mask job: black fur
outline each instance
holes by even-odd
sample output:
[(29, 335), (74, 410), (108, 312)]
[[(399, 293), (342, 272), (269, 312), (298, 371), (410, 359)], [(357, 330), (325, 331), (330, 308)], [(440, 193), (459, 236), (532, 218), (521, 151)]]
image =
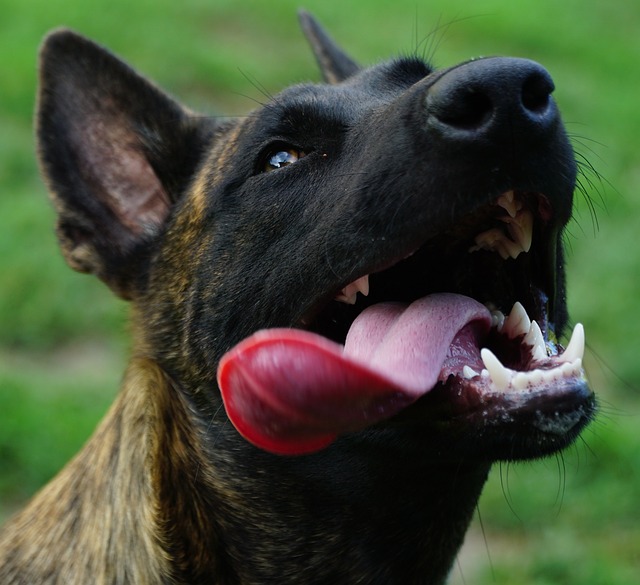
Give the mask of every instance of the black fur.
[[(319, 454), (283, 458), (258, 449), (241, 438), (223, 413), (215, 371), (222, 354), (259, 328), (304, 327), (340, 341), (362, 307), (389, 299), (409, 301), (434, 292), (457, 292), (507, 309), (518, 299), (549, 333), (561, 334), (567, 321), (562, 234), (570, 216), (577, 168), (554, 101), (549, 73), (533, 62), (513, 59), (482, 59), (439, 71), (416, 59), (400, 59), (360, 70), (306, 14), (301, 18), (329, 83), (292, 86), (246, 119), (223, 123), (190, 114), (100, 47), (67, 31), (51, 36), (44, 47), (38, 133), (43, 164), (59, 213), (58, 231), (65, 254), (73, 268), (95, 273), (134, 305), (135, 355), (151, 361), (168, 379), (163, 458), (131, 473), (153, 475), (161, 520), (155, 536), (170, 562), (162, 583), (273, 584), (303, 583), (442, 584), (451, 568), (493, 461), (539, 457), (569, 445), (593, 414), (594, 400), (584, 381), (558, 382), (557, 387), (529, 395), (491, 397), (463, 391), (456, 380), (437, 388), (392, 420), (343, 436)], [(514, 260), (504, 261), (494, 252), (467, 252), (478, 227), (488, 225), (494, 200), (509, 189), (538, 202), (533, 249)], [(363, 274), (371, 274), (372, 294), (351, 307), (331, 301), (339, 290)], [(295, 164), (272, 172), (262, 172), (272, 153), (289, 148), (305, 153)], [(545, 431), (539, 419), (552, 421), (559, 413), (574, 416), (577, 424), (563, 433)], [(72, 574), (61, 574), (58, 582), (74, 582)]]

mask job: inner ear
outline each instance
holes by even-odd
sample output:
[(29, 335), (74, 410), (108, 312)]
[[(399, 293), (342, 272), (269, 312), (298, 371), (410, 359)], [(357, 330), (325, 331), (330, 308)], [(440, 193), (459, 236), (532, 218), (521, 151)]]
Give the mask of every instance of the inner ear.
[(70, 31), (58, 31), (47, 37), (41, 53), (40, 86), (37, 135), (41, 162), (58, 215), (58, 234), (63, 253), (72, 268), (96, 274), (123, 298), (131, 298), (141, 291), (147, 262), (155, 241), (164, 228), (172, 207), (188, 184), (211, 139), (214, 128), (208, 119), (193, 116), (157, 88), (103, 48)]
[(138, 133), (131, 126), (131, 121), (118, 112), (107, 109), (92, 115), (78, 116), (71, 121), (67, 148), (74, 158), (78, 173), (83, 185), (102, 207), (113, 215), (111, 219), (127, 231), (134, 238), (154, 235), (164, 223), (169, 213), (171, 202), (170, 193), (155, 172)]

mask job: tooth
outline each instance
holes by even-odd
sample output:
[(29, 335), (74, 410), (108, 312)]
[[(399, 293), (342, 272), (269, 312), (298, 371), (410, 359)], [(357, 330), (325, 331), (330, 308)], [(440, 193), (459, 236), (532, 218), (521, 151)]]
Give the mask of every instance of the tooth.
[(529, 210), (520, 211), (515, 218), (506, 220), (507, 224), (507, 228), (513, 240), (519, 244), (526, 253), (531, 249), (533, 230), (533, 213)]
[(537, 385), (541, 384), (544, 378), (543, 372), (544, 371), (539, 369), (535, 369), (530, 372), (529, 373), (529, 379), (532, 385)]
[(504, 237), (504, 238), (496, 242), (495, 249), (500, 256), (501, 256), (503, 260), (507, 260), (509, 257), (513, 257), (513, 253), (511, 244), (514, 244)]
[(524, 233), (524, 237), (520, 241), (520, 243), (525, 251), (525, 252), (529, 252), (532, 243), (533, 233), (533, 228), (534, 218), (532, 212), (529, 210), (525, 210), (520, 214), (522, 217), (522, 222), (520, 225)]
[(572, 362), (571, 362), (574, 368), (574, 372), (572, 372), (576, 375), (578, 375), (582, 373), (582, 360), (581, 358), (577, 358), (577, 359)]
[(369, 276), (365, 275), (352, 283), (356, 288), (359, 292), (365, 296), (368, 296), (369, 292)]
[(516, 259), (520, 253), (525, 252), (525, 251), (521, 244), (517, 242), (512, 241), (505, 237), (504, 243), (508, 251), (509, 256), (513, 259)]
[(531, 386), (536, 386), (541, 384), (545, 379), (546, 371), (539, 369), (535, 369), (527, 372), (518, 372), (513, 378), (511, 383), (514, 389), (520, 391), (526, 390)]
[(562, 364), (559, 369), (560, 369), (564, 377), (569, 377), (578, 376), (582, 375), (582, 358), (578, 358), (570, 362), (566, 362)]
[(518, 245), (522, 251), (529, 251), (524, 249), (527, 242), (527, 238), (521, 225), (515, 220), (509, 220), (511, 221), (506, 221), (507, 225), (507, 230), (509, 233), (511, 241)]
[(357, 293), (361, 292), (364, 296), (368, 296), (369, 292), (369, 275), (362, 276), (342, 289), (338, 295), (336, 295), (335, 300), (348, 304), (355, 304), (357, 299)]
[(501, 331), (505, 320), (505, 315), (501, 311), (497, 310), (492, 310), (491, 313), (492, 324), (491, 322), (492, 327), (496, 328), (499, 332)]
[(551, 369), (536, 369), (526, 372), (519, 372), (515, 374), (511, 380), (511, 385), (515, 390), (520, 391), (525, 390), (531, 386), (537, 386), (544, 383), (551, 384), (563, 379), (581, 375), (582, 371), (582, 360), (579, 358), (571, 362), (565, 362)]
[(504, 322), (503, 331), (505, 333), (512, 339), (521, 335), (526, 335), (531, 327), (531, 323), (526, 311), (520, 302), (516, 302), (513, 306), (511, 312)]
[(512, 386), (517, 390), (521, 391), (533, 386), (539, 386), (545, 379), (545, 371), (540, 369), (536, 369), (526, 372), (520, 372), (513, 377)]
[(540, 328), (535, 319), (531, 324), (530, 328), (524, 339), (524, 342), (532, 346), (532, 354), (534, 360), (541, 360), (547, 358), (546, 348), (544, 338)]
[(468, 250), (471, 252), (480, 250), (495, 251), (501, 255), (505, 259), (510, 256), (510, 250), (505, 247), (509, 243), (513, 243), (505, 234), (503, 231), (497, 228), (493, 228), (479, 234), (475, 238), (475, 245)]
[(526, 208), (514, 216), (510, 216), (499, 218), (505, 223), (511, 239), (521, 247), (524, 252), (529, 252), (532, 242), (534, 217), (532, 212)]
[(496, 389), (500, 391), (506, 390), (509, 386), (511, 378), (510, 372), (490, 350), (484, 347), (481, 351), (481, 357), (484, 364)]
[(564, 362), (562, 365), (555, 369), (559, 369), (562, 375), (562, 377), (569, 377), (573, 375), (575, 366), (572, 362)]
[(498, 198), (497, 204), (502, 207), (508, 212), (511, 217), (515, 217), (517, 213), (517, 209), (514, 200), (514, 191), (512, 190), (505, 193)]
[(520, 391), (527, 389), (529, 382), (529, 378), (526, 372), (517, 372), (511, 382), (512, 385), (515, 390)]
[(335, 300), (343, 303), (352, 305), (356, 303), (357, 298), (357, 294), (355, 292), (352, 294), (347, 294), (348, 287), (345, 287), (339, 294), (335, 296)]
[(494, 228), (478, 234), (475, 238), (475, 242), (478, 249), (493, 250), (495, 243), (504, 238), (504, 234), (498, 228)]
[(509, 258), (517, 258), (522, 251), (527, 251), (519, 241), (514, 241), (506, 236), (499, 228), (494, 228), (478, 234), (475, 238), (475, 246), (470, 247), (468, 251), (473, 252), (481, 250), (493, 251), (499, 254), (505, 260)]
[(470, 367), (465, 365), (462, 370), (463, 376), (466, 379), (471, 379), (479, 375), (478, 372), (477, 372)]
[(508, 215), (499, 219), (506, 223), (509, 236), (499, 228), (493, 228), (475, 236), (475, 246), (470, 247), (468, 251), (473, 252), (480, 250), (495, 251), (505, 260), (509, 258), (515, 259), (523, 252), (529, 252), (532, 242), (534, 217), (532, 212), (524, 207), (523, 203), (511, 190), (498, 197), (496, 204), (506, 210)]
[(571, 338), (563, 354), (559, 356), (559, 362), (572, 362), (578, 359), (582, 360), (584, 356), (585, 342), (585, 337), (583, 325), (579, 323), (574, 327)]

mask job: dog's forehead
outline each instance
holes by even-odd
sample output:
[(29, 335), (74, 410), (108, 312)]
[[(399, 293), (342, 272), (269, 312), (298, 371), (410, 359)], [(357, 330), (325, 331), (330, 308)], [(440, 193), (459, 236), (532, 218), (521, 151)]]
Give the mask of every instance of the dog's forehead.
[(305, 84), (293, 86), (281, 92), (264, 110), (265, 117), (285, 118), (292, 112), (312, 114), (320, 113), (338, 120), (347, 120), (383, 103), (387, 103), (416, 83), (422, 80), (432, 72), (431, 67), (420, 59), (404, 58), (389, 61), (362, 70), (355, 75), (340, 83), (334, 85), (324, 84)]

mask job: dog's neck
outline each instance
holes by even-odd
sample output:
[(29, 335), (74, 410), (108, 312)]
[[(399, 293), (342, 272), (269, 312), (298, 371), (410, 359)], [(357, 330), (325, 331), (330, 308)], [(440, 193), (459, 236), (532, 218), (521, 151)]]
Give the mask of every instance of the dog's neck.
[[(318, 489), (310, 490), (303, 483), (317, 481), (313, 476), (306, 480), (304, 466), (297, 477), (280, 478), (281, 490), (277, 478), (271, 478), (270, 499), (267, 494), (257, 501), (272, 503), (269, 508), (239, 511), (243, 514), (229, 532), (229, 550), (233, 557), (244, 559), (239, 568), (242, 577), (238, 582), (257, 583), (317, 583), (360, 582), (385, 584), (444, 583), (452, 565), (474, 511), (487, 471), (486, 467), (461, 467), (454, 473), (449, 465), (422, 466), (417, 469), (402, 468), (400, 464), (390, 465), (387, 470), (365, 468), (361, 459), (344, 460), (339, 473)], [(289, 488), (294, 481), (301, 483), (296, 490)], [(268, 530), (274, 524), (281, 526), (278, 531)], [(300, 567), (305, 567), (303, 576), (299, 574)]]
[[(204, 582), (211, 574), (221, 575), (218, 583), (320, 583), (357, 581), (371, 583), (443, 583), (460, 547), (490, 465), (448, 460), (427, 453), (411, 461), (388, 446), (345, 443), (316, 455), (293, 460), (263, 453), (242, 442), (230, 450), (228, 441), (239, 441), (227, 424), (218, 429), (191, 405), (188, 395), (173, 383), (157, 364), (147, 359), (133, 359), (128, 369), (120, 396), (84, 449), (12, 522), (23, 528), (40, 516), (49, 515), (35, 542), (2, 543), (7, 554), (24, 555), (23, 566), (30, 566), (36, 583), (54, 567), (71, 582), (90, 582), (92, 577), (109, 566), (115, 583), (120, 578), (140, 584), (162, 583), (171, 574), (176, 583)], [(65, 560), (46, 558), (38, 552), (51, 548), (52, 542), (64, 541)], [(375, 458), (364, 456), (369, 449), (380, 450)], [(145, 424), (133, 424), (132, 417), (142, 417)], [(195, 435), (186, 431), (192, 424), (199, 430)], [(23, 529), (9, 533), (33, 534)]]
[[(300, 457), (281, 457), (262, 452), (240, 439), (223, 415), (202, 417), (192, 405), (186, 409), (192, 425), (199, 430), (200, 444), (186, 445), (178, 430), (167, 441), (166, 452), (177, 453), (179, 444), (191, 450), (191, 456), (166, 463), (161, 505), (166, 512), (165, 524), (173, 528), (164, 536), (171, 541), (170, 554), (177, 556), (184, 571), (178, 578), (185, 582), (199, 582), (212, 573), (225, 575), (229, 583), (321, 583), (364, 582), (372, 584), (444, 583), (462, 543), (490, 468), (490, 463), (453, 455), (445, 450), (406, 446), (411, 437), (403, 437), (397, 445), (383, 430), (345, 438), (318, 454)], [(176, 485), (192, 484), (192, 490), (175, 490)], [(183, 405), (191, 401), (182, 394)]]
[[(42, 583), (49, 582), (88, 583), (135, 583), (145, 585), (163, 583), (170, 571), (168, 561), (158, 537), (159, 520), (156, 480), (148, 474), (149, 461), (158, 456), (160, 446), (151, 429), (158, 427), (162, 417), (160, 397), (166, 388), (163, 374), (155, 364), (146, 360), (133, 360), (127, 371), (119, 397), (83, 449), (25, 508), (8, 523), (0, 536), (0, 581), (12, 583)], [(5, 573), (1, 569), (5, 567), (11, 570), (11, 566), (20, 567), (20, 574)], [(136, 424), (141, 416), (146, 419), (144, 424)], [(50, 553), (59, 550), (60, 556)]]

